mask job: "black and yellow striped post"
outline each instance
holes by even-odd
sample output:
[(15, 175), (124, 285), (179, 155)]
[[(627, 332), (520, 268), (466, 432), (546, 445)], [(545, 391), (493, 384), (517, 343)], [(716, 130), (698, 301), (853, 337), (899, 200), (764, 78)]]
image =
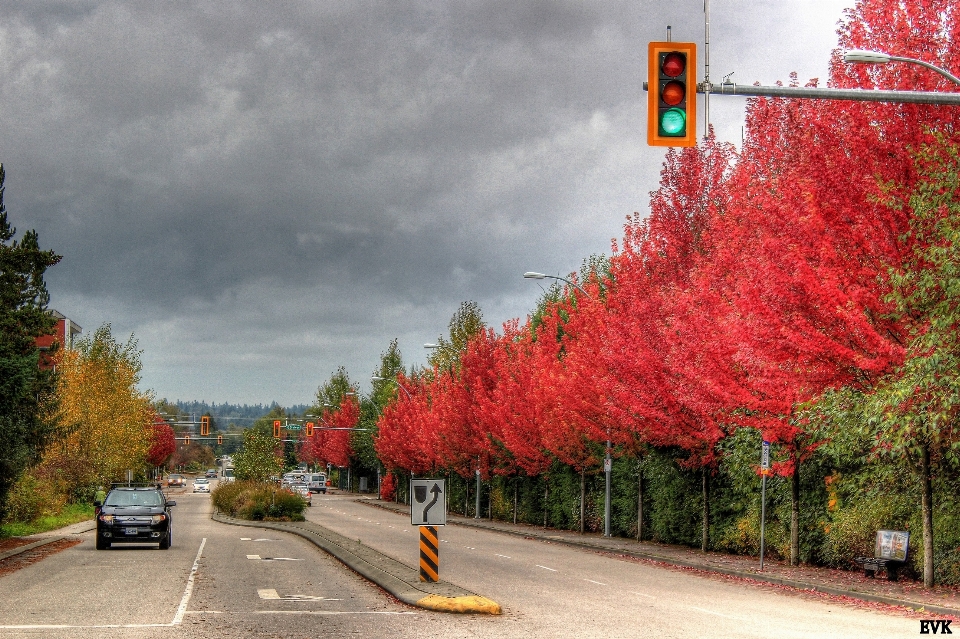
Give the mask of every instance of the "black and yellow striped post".
[(439, 580), (439, 575), (438, 538), (437, 527), (433, 526), (420, 526), (420, 582), (437, 583)]

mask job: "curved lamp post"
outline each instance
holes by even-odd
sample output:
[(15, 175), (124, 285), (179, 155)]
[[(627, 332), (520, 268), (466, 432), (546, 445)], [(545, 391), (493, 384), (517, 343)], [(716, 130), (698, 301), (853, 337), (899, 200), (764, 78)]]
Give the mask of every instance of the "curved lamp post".
[(391, 382), (397, 385), (398, 388), (404, 392), (412, 402), (412, 397), (409, 391), (401, 384), (396, 379), (390, 378), (386, 378), (378, 376), (372, 376), (371, 379), (373, 381), (378, 381)]
[(554, 276), (536, 272), (527, 272), (522, 276), (527, 279), (535, 279), (539, 280), (544, 279), (552, 279), (564, 282), (577, 289), (587, 297), (591, 297), (589, 293), (579, 285), (566, 278), (558, 276)]
[(934, 71), (940, 74), (950, 80), (955, 84), (960, 85), (960, 78), (958, 78), (946, 70), (921, 60), (905, 57), (895, 56), (882, 52), (863, 50), (849, 50), (844, 53), (843, 60), (846, 63), (885, 64), (892, 61), (909, 63), (919, 65)]
[[(606, 452), (604, 460), (605, 486), (604, 527), (604, 537), (611, 537), (611, 495), (612, 455), (611, 457), (612, 444), (610, 436), (610, 430), (608, 425), (607, 431), (608, 437), (606, 444)], [(587, 297), (592, 298), (590, 294), (579, 285), (569, 279), (558, 276), (554, 276), (536, 272), (527, 272), (522, 276), (527, 279), (550, 279), (562, 281), (577, 289)]]

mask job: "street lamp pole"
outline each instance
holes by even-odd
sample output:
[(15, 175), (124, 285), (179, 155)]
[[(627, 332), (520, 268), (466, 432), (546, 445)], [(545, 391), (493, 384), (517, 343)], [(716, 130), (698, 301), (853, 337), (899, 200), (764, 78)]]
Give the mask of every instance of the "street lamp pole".
[(843, 60), (846, 63), (886, 64), (892, 61), (909, 63), (919, 65), (934, 71), (950, 80), (955, 84), (960, 85), (960, 78), (958, 78), (946, 70), (942, 68), (918, 59), (905, 57), (895, 56), (882, 52), (863, 50), (850, 50), (844, 53)]
[[(604, 461), (605, 485), (604, 526), (604, 537), (611, 537), (611, 504), (612, 482), (612, 443), (610, 433), (610, 428), (608, 425), (607, 430), (607, 436), (606, 449)], [(527, 272), (522, 276), (527, 279), (552, 279), (564, 282), (577, 289), (587, 297), (590, 298), (590, 294), (578, 284), (566, 278), (544, 274), (537, 272)]]
[(412, 396), (408, 390), (401, 384), (400, 384), (398, 380), (390, 378), (386, 378), (378, 376), (372, 376), (371, 379), (373, 381), (378, 381), (391, 382), (397, 385), (397, 387), (407, 395), (408, 399), (412, 400)]
[(576, 288), (586, 296), (591, 297), (589, 293), (578, 284), (564, 277), (548, 275), (536, 272), (527, 272), (522, 276), (527, 279), (552, 279), (565, 282), (569, 285)]

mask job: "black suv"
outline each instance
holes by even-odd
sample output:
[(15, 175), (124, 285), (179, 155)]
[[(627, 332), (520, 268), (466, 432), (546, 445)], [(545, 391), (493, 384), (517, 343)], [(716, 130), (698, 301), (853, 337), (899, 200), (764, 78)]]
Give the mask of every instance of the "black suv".
[(158, 543), (160, 549), (168, 549), (172, 542), (172, 521), (170, 507), (175, 506), (176, 501), (168, 501), (158, 486), (118, 486), (111, 489), (100, 508), (96, 523), (96, 549), (101, 550), (109, 549), (113, 543)]

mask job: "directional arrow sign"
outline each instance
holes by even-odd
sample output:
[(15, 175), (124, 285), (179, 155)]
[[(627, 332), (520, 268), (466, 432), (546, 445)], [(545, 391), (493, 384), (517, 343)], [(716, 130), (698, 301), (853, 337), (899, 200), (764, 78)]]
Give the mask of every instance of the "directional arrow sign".
[(446, 513), (446, 495), (444, 479), (412, 479), (410, 484), (411, 504), (411, 524), (415, 526), (440, 526), (445, 525)]

